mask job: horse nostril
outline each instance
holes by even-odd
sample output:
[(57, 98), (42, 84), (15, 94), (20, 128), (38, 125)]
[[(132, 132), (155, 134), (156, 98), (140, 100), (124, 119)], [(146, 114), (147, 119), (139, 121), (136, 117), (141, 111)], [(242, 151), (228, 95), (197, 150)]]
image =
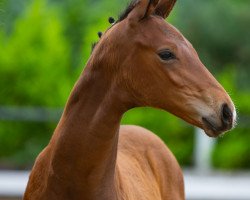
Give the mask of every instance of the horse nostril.
[(233, 115), (231, 110), (228, 106), (227, 104), (223, 104), (222, 107), (222, 114), (221, 119), (222, 117), (223, 126), (224, 126), (228, 128), (232, 126)]

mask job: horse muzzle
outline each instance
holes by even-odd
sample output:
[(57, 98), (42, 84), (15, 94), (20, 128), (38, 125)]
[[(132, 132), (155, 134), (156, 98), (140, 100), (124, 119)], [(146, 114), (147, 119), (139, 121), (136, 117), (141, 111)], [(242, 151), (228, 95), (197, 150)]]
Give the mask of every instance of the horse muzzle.
[(206, 117), (202, 117), (202, 120), (203, 128), (207, 135), (211, 137), (217, 137), (223, 133), (224, 133), (232, 129), (236, 123), (236, 112), (234, 107), (233, 105), (231, 109), (226, 103), (221, 106), (221, 110), (218, 118), (218, 116), (211, 115)]

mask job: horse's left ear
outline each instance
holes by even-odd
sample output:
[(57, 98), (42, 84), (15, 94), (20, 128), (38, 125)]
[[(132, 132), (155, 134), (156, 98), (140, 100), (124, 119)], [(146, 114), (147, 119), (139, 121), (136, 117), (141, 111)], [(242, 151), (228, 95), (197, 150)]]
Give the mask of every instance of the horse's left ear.
[(155, 10), (155, 14), (160, 16), (164, 18), (164, 19), (167, 18), (174, 6), (176, 2), (176, 0), (160, 0)]
[(132, 1), (132, 3), (131, 7), (133, 7), (131, 11), (128, 16), (128, 19), (132, 22), (137, 22), (141, 20), (154, 13), (159, 0), (134, 0), (136, 1)]

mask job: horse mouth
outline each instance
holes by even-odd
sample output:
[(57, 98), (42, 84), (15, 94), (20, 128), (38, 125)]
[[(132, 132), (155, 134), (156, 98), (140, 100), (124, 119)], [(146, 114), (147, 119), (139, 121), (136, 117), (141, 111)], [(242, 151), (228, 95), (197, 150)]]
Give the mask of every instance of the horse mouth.
[(224, 127), (219, 127), (213, 122), (207, 118), (203, 117), (202, 120), (203, 125), (203, 129), (208, 136), (211, 137), (215, 137), (213, 138), (217, 137), (223, 133), (231, 129), (232, 128)]

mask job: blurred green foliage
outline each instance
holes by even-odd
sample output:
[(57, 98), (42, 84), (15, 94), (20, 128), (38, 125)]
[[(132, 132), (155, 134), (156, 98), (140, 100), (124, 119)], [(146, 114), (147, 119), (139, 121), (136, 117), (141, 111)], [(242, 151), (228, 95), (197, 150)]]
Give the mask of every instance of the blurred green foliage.
[[(109, 25), (107, 21), (108, 17), (116, 15), (125, 7), (127, 1), (109, 0), (23, 0), (0, 0), (0, 105), (11, 106), (26, 106), (63, 107), (71, 90), (91, 52), (91, 43), (98, 41), (97, 32), (106, 30)], [(250, 19), (250, 15), (248, 11), (249, 1), (245, 0), (236, 1), (232, 0), (211, 1), (201, 0), (189, 0), (187, 1), (178, 1), (177, 5), (169, 20), (188, 38), (197, 50), (206, 66), (212, 71), (235, 100), (240, 116), (239, 127), (232, 132), (219, 139), (213, 153), (213, 162), (215, 167), (230, 169), (250, 168), (250, 147), (248, 143), (250, 139), (250, 131), (248, 125), (249, 120), (246, 116), (250, 114), (249, 100), (250, 96), (248, 75), (250, 70), (247, 66), (250, 61), (250, 43), (248, 23)], [(48, 142), (55, 127), (56, 123), (11, 122), (1, 121), (0, 126), (0, 167), (6, 167), (23, 168), (31, 165), (37, 155)], [(194, 135), (193, 128), (175, 117), (165, 112), (148, 108), (137, 108), (126, 113), (122, 122), (126, 124), (137, 124), (147, 128), (156, 133), (164, 140), (182, 165), (192, 166), (193, 162)]]
[(250, 61), (250, 27), (247, 25), (250, 20), (250, 14), (249, 10), (250, 2), (247, 0), (241, 0), (237, 1), (231, 0), (208, 0), (210, 1), (202, 0), (200, 1), (192, 0), (186, 1), (179, 1), (178, 17), (174, 18), (174, 23), (193, 45), (198, 52), (202, 60), (208, 68), (220, 82), (228, 92), (234, 101), (239, 115), (238, 124), (237, 128), (232, 131), (221, 138), (219, 138), (217, 143), (213, 152), (213, 161), (214, 167), (228, 169), (243, 169), (250, 168), (250, 147), (247, 142), (250, 141), (250, 108), (249, 104), (250, 96), (250, 81), (249, 79), (250, 69), (249, 65)]
[[(4, 50), (0, 52), (0, 77), (0, 96), (5, 97), (0, 99), (0, 105), (35, 105), (40, 106), (44, 105), (53, 106), (62, 106), (70, 91), (72, 79), (70, 75), (72, 70), (69, 65), (69, 46), (63, 34), (62, 25), (55, 13), (55, 9), (48, 9), (44, 3), (45, 2), (39, 0), (30, 5), (22, 15), (15, 22), (13, 30), (11, 34), (7, 35), (1, 32), (1, 48)], [(45, 94), (54, 94), (52, 95), (43, 95)]]
[(250, 139), (250, 126), (249, 122), (250, 108), (249, 106), (250, 92), (242, 89), (239, 84), (237, 87), (237, 78), (239, 77), (238, 70), (233, 66), (227, 66), (221, 73), (218, 78), (225, 88), (229, 92), (231, 96), (235, 101), (239, 117), (237, 126), (234, 130), (222, 137), (218, 139), (218, 142), (216, 146), (213, 151), (213, 162), (215, 167), (226, 169), (250, 169), (250, 147), (249, 143)]
[[(47, 6), (45, 2), (39, 0), (28, 4), (25, 10), (13, 22), (13, 27), (11, 33), (1, 30), (0, 45), (1, 43), (0, 60), (0, 105), (10, 105), (25, 106), (29, 105), (40, 106), (63, 106), (69, 94), (74, 77), (72, 69), (70, 68), (69, 45), (64, 35), (61, 21), (59, 19), (58, 12), (55, 8)], [(4, 122), (0, 122), (0, 156), (4, 165), (22, 167), (31, 162), (41, 150), (47, 142), (55, 125), (48, 123), (38, 123)]]

